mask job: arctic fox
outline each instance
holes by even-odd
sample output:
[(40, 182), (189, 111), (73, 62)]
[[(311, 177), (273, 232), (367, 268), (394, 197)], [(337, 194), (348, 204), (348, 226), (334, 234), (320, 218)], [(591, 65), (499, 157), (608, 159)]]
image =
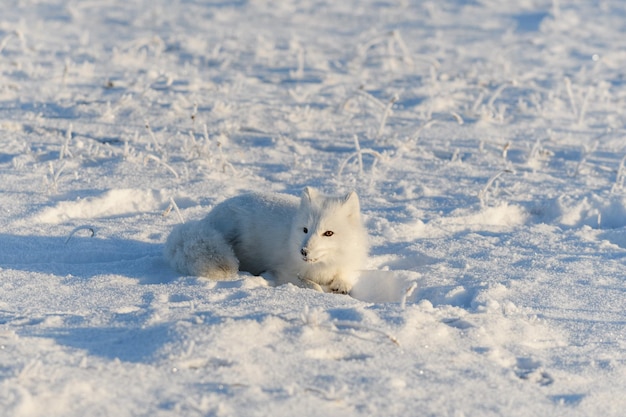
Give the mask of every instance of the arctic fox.
[(171, 265), (181, 273), (221, 280), (235, 279), (238, 270), (250, 272), (255, 275), (270, 274), (278, 284), (290, 283), (323, 291), (348, 294), (368, 254), (367, 234), (361, 220), (359, 201), (357, 194), (352, 192), (343, 197), (330, 197), (321, 194), (313, 188), (307, 187), (300, 198), (281, 194), (246, 194), (229, 199), (219, 204), (202, 220), (179, 225), (173, 229), (165, 244), (165, 255)]

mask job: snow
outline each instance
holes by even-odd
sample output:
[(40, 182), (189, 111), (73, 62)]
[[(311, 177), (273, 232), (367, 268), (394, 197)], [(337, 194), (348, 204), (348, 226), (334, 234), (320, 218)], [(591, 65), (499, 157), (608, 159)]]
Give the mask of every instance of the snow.
[[(621, 416), (626, 406), (626, 171), (624, 50), (626, 4), (619, 1), (580, 2), (529, 0), (517, 2), (449, 0), (439, 2), (383, 1), (138, 1), (6, 0), (0, 18), (0, 347), (0, 408), (2, 416), (256, 416), (412, 415), (435, 416)], [(271, 287), (263, 278), (242, 274), (239, 280), (221, 283), (177, 275), (162, 258), (163, 241), (176, 223), (203, 217), (216, 203), (242, 192), (261, 190), (299, 194), (307, 184), (332, 194), (358, 191), (372, 247), (367, 267), (349, 297), (290, 286)]]

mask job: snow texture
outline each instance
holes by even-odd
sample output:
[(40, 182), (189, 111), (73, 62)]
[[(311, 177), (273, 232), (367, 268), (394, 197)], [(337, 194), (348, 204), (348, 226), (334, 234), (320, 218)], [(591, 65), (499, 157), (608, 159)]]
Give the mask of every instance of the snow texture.
[[(580, 2), (560, 0), (330, 1), (70, 0), (4, 0), (0, 20), (0, 415), (13, 417), (154, 416), (622, 416), (626, 406), (626, 82), (626, 2), (615, 0)], [(358, 191), (372, 250), (366, 268), (349, 296), (321, 293), (287, 284), (275, 287), (262, 278), (241, 273), (235, 281), (215, 282), (177, 274), (162, 257), (164, 240), (176, 224), (199, 219), (225, 198), (256, 190), (300, 195), (306, 185), (332, 195)]]

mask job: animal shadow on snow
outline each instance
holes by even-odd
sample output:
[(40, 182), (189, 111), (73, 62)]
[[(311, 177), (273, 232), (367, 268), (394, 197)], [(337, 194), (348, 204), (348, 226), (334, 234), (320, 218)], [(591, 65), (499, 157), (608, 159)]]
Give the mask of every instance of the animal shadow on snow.
[(99, 275), (118, 275), (138, 279), (141, 284), (148, 284), (166, 282), (172, 280), (177, 276), (162, 257), (162, 245), (125, 239), (74, 236), (70, 238), (55, 236), (24, 236), (5, 234), (0, 234), (0, 268), (65, 276), (71, 275), (80, 278), (89, 278)]

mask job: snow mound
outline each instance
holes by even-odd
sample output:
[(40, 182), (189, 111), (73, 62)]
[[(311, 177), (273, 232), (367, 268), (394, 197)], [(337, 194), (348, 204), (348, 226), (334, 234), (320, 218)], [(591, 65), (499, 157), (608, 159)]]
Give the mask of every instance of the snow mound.
[(521, 207), (517, 205), (503, 203), (500, 205), (492, 207), (487, 207), (475, 213), (469, 214), (465, 214), (466, 209), (460, 209), (451, 216), (440, 220), (443, 225), (452, 226), (454, 229), (459, 228), (463, 229), (474, 230), (489, 228), (509, 228), (525, 224), (528, 219), (528, 213)]
[(169, 201), (169, 194), (161, 190), (117, 189), (112, 189), (96, 197), (90, 197), (73, 201), (62, 201), (54, 206), (45, 209), (34, 218), (38, 223), (57, 224), (73, 219), (87, 219), (120, 216), (165, 209)]
[(545, 209), (544, 214), (545, 221), (558, 223), (565, 226), (574, 227), (589, 226), (593, 228), (604, 229), (616, 229), (626, 226), (626, 196), (618, 195), (604, 195), (590, 194), (583, 196), (561, 196), (548, 202)]
[(420, 273), (409, 271), (386, 271), (369, 270), (362, 271), (358, 279), (351, 292), (351, 296), (362, 301), (377, 303), (394, 302), (400, 302), (408, 297), (415, 288), (415, 282), (420, 277)]

